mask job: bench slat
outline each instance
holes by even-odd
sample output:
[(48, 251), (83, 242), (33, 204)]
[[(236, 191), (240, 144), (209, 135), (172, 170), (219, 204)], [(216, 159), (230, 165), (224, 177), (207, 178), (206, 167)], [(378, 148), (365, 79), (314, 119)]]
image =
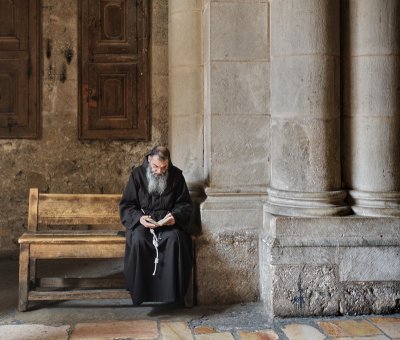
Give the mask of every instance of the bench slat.
[(39, 259), (75, 258), (124, 258), (125, 242), (120, 240), (118, 242), (112, 243), (106, 238), (101, 242), (94, 242), (80, 243), (72, 242), (68, 243), (64, 242), (54, 243), (49, 242), (41, 243), (30, 243), (30, 258)]
[(37, 244), (44, 243), (48, 244), (57, 243), (63, 243), (74, 244), (78, 243), (82, 244), (89, 243), (104, 243), (111, 244), (115, 243), (120, 244), (124, 244), (126, 239), (122, 236), (109, 234), (97, 235), (99, 234), (73, 234), (67, 235), (47, 234), (41, 235), (27, 234), (23, 234), (19, 239), (19, 243), (26, 243)]
[(111, 277), (99, 278), (74, 278), (52, 277), (43, 277), (36, 280), (36, 286), (43, 288), (106, 288), (119, 288), (124, 289), (126, 286), (126, 281), (124, 277), (117, 277), (109, 278)]
[(56, 300), (75, 300), (98, 299), (130, 299), (130, 293), (124, 289), (97, 289), (95, 290), (85, 290), (63, 291), (48, 291), (44, 292), (36, 291), (30, 291), (28, 297), (29, 300), (33, 301)]
[(116, 194), (39, 194), (38, 212), (37, 216), (39, 225), (50, 225), (67, 224), (71, 225), (94, 224), (120, 224), (118, 209), (118, 205), (122, 195)]

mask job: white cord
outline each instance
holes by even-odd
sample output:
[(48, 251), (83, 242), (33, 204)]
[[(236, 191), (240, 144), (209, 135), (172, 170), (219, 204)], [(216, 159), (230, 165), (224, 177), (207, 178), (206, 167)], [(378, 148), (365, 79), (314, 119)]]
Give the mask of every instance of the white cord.
[(152, 232), (153, 238), (153, 244), (156, 250), (156, 257), (154, 261), (155, 267), (154, 265), (154, 270), (152, 275), (155, 276), (156, 271), (158, 262), (159, 262), (158, 245), (158, 239), (153, 229), (150, 229), (151, 234)]

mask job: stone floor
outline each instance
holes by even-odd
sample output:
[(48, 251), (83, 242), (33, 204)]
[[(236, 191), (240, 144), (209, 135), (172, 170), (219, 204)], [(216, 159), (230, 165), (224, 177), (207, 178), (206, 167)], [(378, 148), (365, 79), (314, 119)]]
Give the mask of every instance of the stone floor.
[(30, 306), (29, 311), (21, 313), (16, 310), (18, 290), (18, 261), (0, 259), (0, 339), (41, 339), (99, 339), (194, 339), (198, 340), (219, 339), (234, 339), (253, 340), (260, 339), (309, 340), (328, 339), (369, 340), (400, 339), (400, 314), (388, 315), (375, 315), (309, 318), (276, 319), (271, 321), (266, 318), (261, 304), (254, 303), (225, 306), (197, 306), (192, 308), (172, 309), (159, 305), (146, 304), (139, 307), (131, 307), (128, 300), (106, 301), (79, 301), (56, 303), (43, 303)]

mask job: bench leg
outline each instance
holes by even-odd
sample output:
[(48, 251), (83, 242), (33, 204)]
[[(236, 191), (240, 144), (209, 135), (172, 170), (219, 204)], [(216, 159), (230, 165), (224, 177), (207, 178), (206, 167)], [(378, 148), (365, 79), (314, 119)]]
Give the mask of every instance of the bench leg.
[(37, 260), (35, 259), (29, 259), (29, 282), (30, 280), (29, 284), (33, 285), (36, 289), (36, 266)]
[(21, 244), (20, 247), (19, 270), (19, 294), (18, 311), (26, 311), (28, 303), (29, 276), (29, 244)]

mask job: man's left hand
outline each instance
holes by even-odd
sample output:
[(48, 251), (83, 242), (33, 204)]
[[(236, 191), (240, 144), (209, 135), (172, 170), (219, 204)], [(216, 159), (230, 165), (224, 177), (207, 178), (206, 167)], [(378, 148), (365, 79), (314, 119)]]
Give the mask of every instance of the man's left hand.
[(166, 216), (167, 219), (168, 217), (168, 219), (164, 225), (170, 226), (175, 225), (176, 222), (174, 216), (170, 213), (169, 212)]

